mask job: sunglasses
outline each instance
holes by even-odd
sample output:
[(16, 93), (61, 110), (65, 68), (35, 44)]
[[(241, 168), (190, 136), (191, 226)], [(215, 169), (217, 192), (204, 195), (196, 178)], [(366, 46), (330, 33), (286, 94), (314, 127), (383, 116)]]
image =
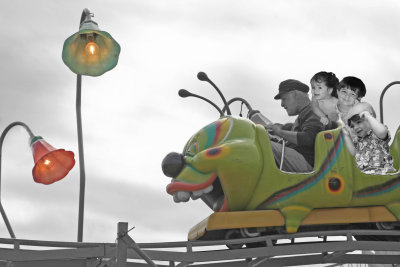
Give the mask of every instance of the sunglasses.
[(364, 119), (358, 114), (356, 114), (354, 115), (348, 119), (347, 124), (348, 122), (348, 126), (351, 126), (351, 122), (356, 122), (361, 121)]

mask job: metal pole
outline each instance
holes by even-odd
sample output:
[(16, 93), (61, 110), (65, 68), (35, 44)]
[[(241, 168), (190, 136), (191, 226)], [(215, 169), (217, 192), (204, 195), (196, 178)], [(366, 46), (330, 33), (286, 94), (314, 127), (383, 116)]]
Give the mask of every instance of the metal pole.
[(82, 130), (81, 107), (81, 91), (82, 77), (79, 73), (77, 76), (77, 85), (76, 104), (77, 124), (78, 144), (79, 154), (80, 176), (80, 181), (79, 202), (78, 225), (78, 232), (77, 241), (82, 242), (83, 231), (84, 211), (85, 189), (85, 175), (84, 156), (83, 141)]
[(395, 81), (393, 82), (388, 84), (383, 90), (380, 97), (380, 121), (383, 125), (383, 99), (384, 95), (389, 88), (393, 85), (398, 84), (400, 84), (400, 81)]
[[(17, 121), (12, 123), (5, 128), (0, 137), (0, 197), (1, 195), (1, 171), (2, 153), (2, 149), (4, 140), (6, 135), (12, 127), (19, 125), (26, 129), (30, 137), (30, 138), (35, 137), (30, 129), (25, 123)], [(10, 223), (8, 219), (2, 204), (1, 201), (1, 196), (0, 199), (0, 212), (2, 216), (7, 228), (11, 238), (16, 238), (16, 237), (13, 231)]]
[[(83, 231), (84, 211), (85, 189), (85, 173), (84, 158), (83, 139), (82, 130), (81, 107), (81, 95), (82, 75), (77, 74), (77, 83), (76, 106), (77, 124), (78, 144), (79, 155), (80, 177), (80, 183), (79, 200), (78, 223), (78, 230), (77, 241), (82, 243), (83, 237)], [(79, 27), (88, 18), (92, 16), (89, 10), (85, 7), (81, 15)]]
[(124, 222), (119, 222), (118, 225), (118, 230), (117, 237), (118, 235), (117, 246), (117, 267), (126, 267), (127, 265), (127, 250), (128, 246), (127, 245), (122, 238), (127, 234), (128, 230), (128, 223)]

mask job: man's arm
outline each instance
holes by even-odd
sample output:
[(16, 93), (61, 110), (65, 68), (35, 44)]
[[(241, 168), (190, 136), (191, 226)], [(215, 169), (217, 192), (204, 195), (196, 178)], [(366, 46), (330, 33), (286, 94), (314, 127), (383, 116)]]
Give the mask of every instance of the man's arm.
[(280, 137), (289, 142), (293, 144), (298, 145), (298, 133), (293, 131), (281, 130), (280, 129), (276, 135), (280, 136)]
[(323, 124), (319, 121), (319, 117), (313, 113), (309, 113), (308, 116), (301, 125), (301, 128), (298, 130), (297, 135), (297, 144), (303, 146), (314, 146), (315, 142), (316, 135), (321, 131), (325, 128), (324, 127)]
[(300, 131), (290, 131), (282, 129), (282, 125), (274, 124), (268, 125), (268, 127), (265, 127), (267, 131), (284, 139), (295, 145), (308, 146), (314, 146), (315, 138), (318, 133), (324, 129), (324, 127), (320, 121), (319, 122), (319, 118), (316, 114), (312, 113), (305, 120), (302, 124)]
[(278, 136), (289, 142), (294, 144), (297, 145), (298, 140), (297, 136), (297, 132), (285, 130), (282, 129), (283, 125), (277, 124), (272, 124), (265, 127), (267, 131), (274, 135)]

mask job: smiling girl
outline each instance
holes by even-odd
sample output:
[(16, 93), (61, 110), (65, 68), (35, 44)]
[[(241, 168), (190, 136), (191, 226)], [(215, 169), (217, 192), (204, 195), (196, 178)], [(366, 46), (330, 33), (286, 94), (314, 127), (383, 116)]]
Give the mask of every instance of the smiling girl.
[(310, 80), (312, 96), (312, 107), (315, 114), (319, 116), (322, 124), (326, 126), (331, 122), (335, 122), (339, 120), (337, 109), (338, 100), (336, 92), (336, 88), (339, 82), (339, 81), (335, 74), (331, 72), (322, 71), (315, 74)]

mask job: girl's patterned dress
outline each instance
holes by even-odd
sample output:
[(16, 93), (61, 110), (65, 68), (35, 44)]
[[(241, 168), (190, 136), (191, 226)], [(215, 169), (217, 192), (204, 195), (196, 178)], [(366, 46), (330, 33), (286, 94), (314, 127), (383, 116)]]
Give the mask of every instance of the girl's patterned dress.
[(362, 138), (358, 137), (357, 138), (354, 143), (356, 150), (356, 155), (355, 155), (357, 167), (365, 173), (372, 174), (384, 174), (388, 172), (396, 172), (393, 166), (393, 159), (389, 152), (389, 142), (391, 138), (389, 131), (386, 139), (381, 139), (374, 134), (371, 129), (366, 136)]

